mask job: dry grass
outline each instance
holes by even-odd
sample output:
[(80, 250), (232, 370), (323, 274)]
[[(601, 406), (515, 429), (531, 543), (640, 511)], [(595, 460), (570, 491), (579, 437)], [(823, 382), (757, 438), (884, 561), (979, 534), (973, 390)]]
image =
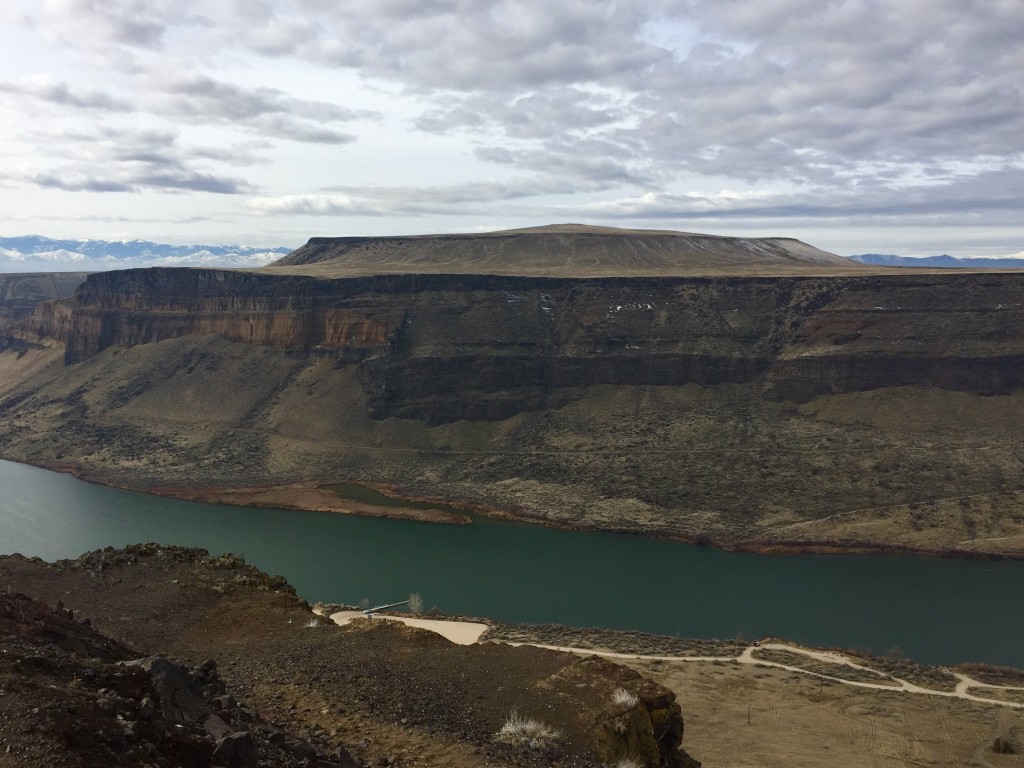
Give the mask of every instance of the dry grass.
[(731, 640), (710, 640), (650, 634), (637, 631), (593, 628), (580, 628), (551, 624), (506, 624), (496, 623), (487, 631), (488, 640), (537, 644), (645, 655), (688, 656), (720, 656), (724, 659), (734, 658), (740, 654), (748, 644)]
[(859, 669), (842, 664), (825, 662), (796, 652), (772, 648), (758, 648), (752, 654), (753, 658), (786, 665), (817, 674), (851, 681), (866, 682), (884, 685), (890, 684), (898, 688), (898, 683), (888, 680), (884, 673), (876, 673)]
[(612, 695), (612, 702), (617, 706), (626, 709), (630, 709), (636, 706), (639, 702), (639, 697), (635, 694), (623, 688), (617, 688)]
[(1024, 670), (1012, 667), (987, 664), (983, 663), (972, 662), (958, 665), (957, 670), (979, 682), (1016, 687), (1024, 687)]
[(496, 741), (516, 747), (531, 750), (550, 751), (561, 737), (561, 733), (540, 721), (519, 715), (514, 708), (510, 715), (494, 737)]
[[(977, 764), (975, 750), (987, 750), (992, 742), (992, 726), (1004, 708), (930, 696), (857, 688), (837, 683), (820, 685), (816, 677), (748, 665), (625, 661), (626, 665), (669, 687), (678, 695), (686, 725), (685, 748), (707, 765), (746, 766), (761, 768), (818, 768), (826, 764), (848, 768), (874, 768), (880, 765), (928, 765), (934, 768), (957, 768)], [(1024, 756), (1001, 756), (999, 763), (986, 753), (991, 763), (1002, 768), (1024, 768)], [(1012, 714), (1018, 726), (1024, 724), (1024, 713)]]

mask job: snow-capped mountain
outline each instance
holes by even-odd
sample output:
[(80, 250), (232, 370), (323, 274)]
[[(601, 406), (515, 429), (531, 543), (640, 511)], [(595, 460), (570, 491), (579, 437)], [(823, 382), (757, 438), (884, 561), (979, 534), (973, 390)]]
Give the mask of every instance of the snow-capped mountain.
[(977, 269), (981, 268), (1008, 269), (1024, 268), (1024, 251), (1019, 253), (995, 257), (954, 257), (949, 255), (931, 256), (904, 256), (889, 254), (863, 254), (850, 256), (849, 258), (862, 263), (885, 266), (941, 268), (964, 268)]
[(291, 248), (258, 248), (239, 246), (188, 245), (182, 246), (156, 243), (139, 240), (113, 241), (91, 240), (59, 240), (38, 236), (0, 237), (0, 273), (19, 272), (96, 271), (156, 266), (253, 268), (263, 266), (290, 252)]

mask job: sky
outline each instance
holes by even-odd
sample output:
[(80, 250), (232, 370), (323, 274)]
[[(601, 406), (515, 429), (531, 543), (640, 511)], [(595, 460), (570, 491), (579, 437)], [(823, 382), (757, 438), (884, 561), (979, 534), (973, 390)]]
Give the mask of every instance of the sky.
[(296, 247), (312, 236), (384, 235), (480, 231), (568, 222), (751, 236), (792, 236), (837, 253), (996, 255), (1024, 251), (1024, 4), (1019, 0), (609, 0), (5, 0), (0, 11), (0, 234)]

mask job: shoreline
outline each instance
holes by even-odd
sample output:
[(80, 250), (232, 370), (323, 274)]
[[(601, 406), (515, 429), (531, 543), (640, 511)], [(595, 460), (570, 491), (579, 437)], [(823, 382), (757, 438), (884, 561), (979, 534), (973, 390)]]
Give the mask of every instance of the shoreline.
[[(543, 526), (559, 530), (616, 534), (679, 542), (700, 547), (711, 547), (726, 552), (781, 556), (818, 555), (883, 555), (935, 557), (949, 559), (993, 561), (1023, 561), (1024, 552), (994, 552), (943, 547), (917, 547), (909, 545), (827, 540), (778, 540), (755, 537), (724, 539), (703, 535), (674, 534), (663, 531), (645, 532), (630, 528), (590, 526), (558, 521), (530, 513), (524, 509), (513, 511), (466, 502), (404, 493), (395, 485), (354, 480), (324, 481), (312, 480), (262, 485), (223, 487), (134, 486), (98, 476), (78, 464), (34, 463), (0, 455), (0, 459), (71, 475), (85, 482), (103, 486), (196, 502), (343, 514), (444, 524), (473, 525), (473, 515), (489, 519)], [(422, 503), (433, 503), (465, 511), (463, 515), (445, 511), (373, 505), (346, 499), (322, 488), (340, 482), (351, 482), (377, 491), (395, 500)]]
[[(324, 484), (318, 481), (308, 481), (250, 486), (220, 487), (133, 486), (95, 475), (79, 465), (26, 462), (1, 456), (0, 459), (70, 475), (84, 482), (116, 489), (195, 502), (236, 506), (356, 515), (366, 517), (409, 520), (449, 525), (467, 525), (472, 523), (470, 516), (456, 514), (439, 509), (424, 510), (396, 507), (381, 507), (348, 500), (320, 488)], [(294, 500), (297, 493), (300, 501)]]

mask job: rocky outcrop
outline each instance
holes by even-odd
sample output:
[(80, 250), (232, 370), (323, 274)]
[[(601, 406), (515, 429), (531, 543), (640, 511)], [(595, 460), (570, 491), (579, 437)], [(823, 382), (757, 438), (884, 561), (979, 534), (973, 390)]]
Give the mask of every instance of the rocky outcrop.
[(92, 629), (89, 619), (79, 619), (61, 604), (53, 609), (25, 595), (9, 592), (0, 595), (0, 688), (5, 694), (0, 705), (0, 741), (5, 747), (0, 764), (38, 768), (55, 765), (99, 766), (156, 764), (168, 766), (254, 768), (258, 763), (295, 768), (312, 765), (340, 768), (347, 764), (332, 759), (345, 748), (328, 751), (323, 745), (287, 735), (229, 695), (212, 659), (192, 669), (158, 655), (128, 662), (139, 654), (133, 649)]
[[(55, 612), (22, 595), (0, 594), (0, 718), (0, 741), (21, 767), (40, 768), (70, 761), (82, 766), (158, 764), (172, 766), (351, 768), (368, 765), (474, 766), (484, 764), (577, 768), (633, 758), (646, 768), (689, 768), (700, 765), (680, 749), (684, 723), (673, 692), (636, 672), (604, 660), (545, 649), (499, 643), (453, 644), (437, 633), (388, 621), (364, 620), (342, 627), (319, 621), (286, 583), (278, 590), (265, 588), (278, 580), (229, 555), (211, 557), (207, 551), (151, 544), (101, 550), (53, 564), (17, 556), (0, 557), (0, 573), (12, 589), (34, 588), (41, 595), (61, 595), (85, 622), (61, 607)], [(551, 743), (503, 742), (495, 737), (517, 711), (548, 726)], [(66, 652), (50, 641), (57, 629), (70, 632), (99, 659)], [(137, 651), (92, 629), (91, 623), (106, 634), (135, 636)], [(173, 662), (173, 657), (208, 659), (197, 666)], [(624, 705), (615, 699), (619, 688), (633, 696)]]
[(599, 385), (677, 385), (762, 382), (766, 398), (802, 401), (818, 395), (899, 386), (932, 387), (982, 393), (1008, 392), (1024, 385), (1024, 275), (963, 274), (801, 278), (535, 278), (480, 275), (396, 275), (330, 280), (210, 270), (149, 269), (97, 274), (85, 281), (72, 302), (44, 302), (21, 326), (28, 332), (65, 341), (67, 364), (76, 364), (111, 346), (128, 347), (184, 336), (214, 334), (300, 356), (334, 357), (340, 365), (356, 364), (370, 412), (379, 417), (398, 416), (440, 423), (466, 418), (494, 420), (549, 406), (562, 390)]
[(699, 768), (700, 764), (683, 750), (684, 721), (674, 693), (635, 672), (596, 656), (591, 656), (559, 672), (549, 683), (557, 690), (586, 703), (580, 713), (589, 718), (586, 726), (587, 732), (593, 734), (595, 751), (606, 765), (614, 765), (629, 758), (645, 768)]

